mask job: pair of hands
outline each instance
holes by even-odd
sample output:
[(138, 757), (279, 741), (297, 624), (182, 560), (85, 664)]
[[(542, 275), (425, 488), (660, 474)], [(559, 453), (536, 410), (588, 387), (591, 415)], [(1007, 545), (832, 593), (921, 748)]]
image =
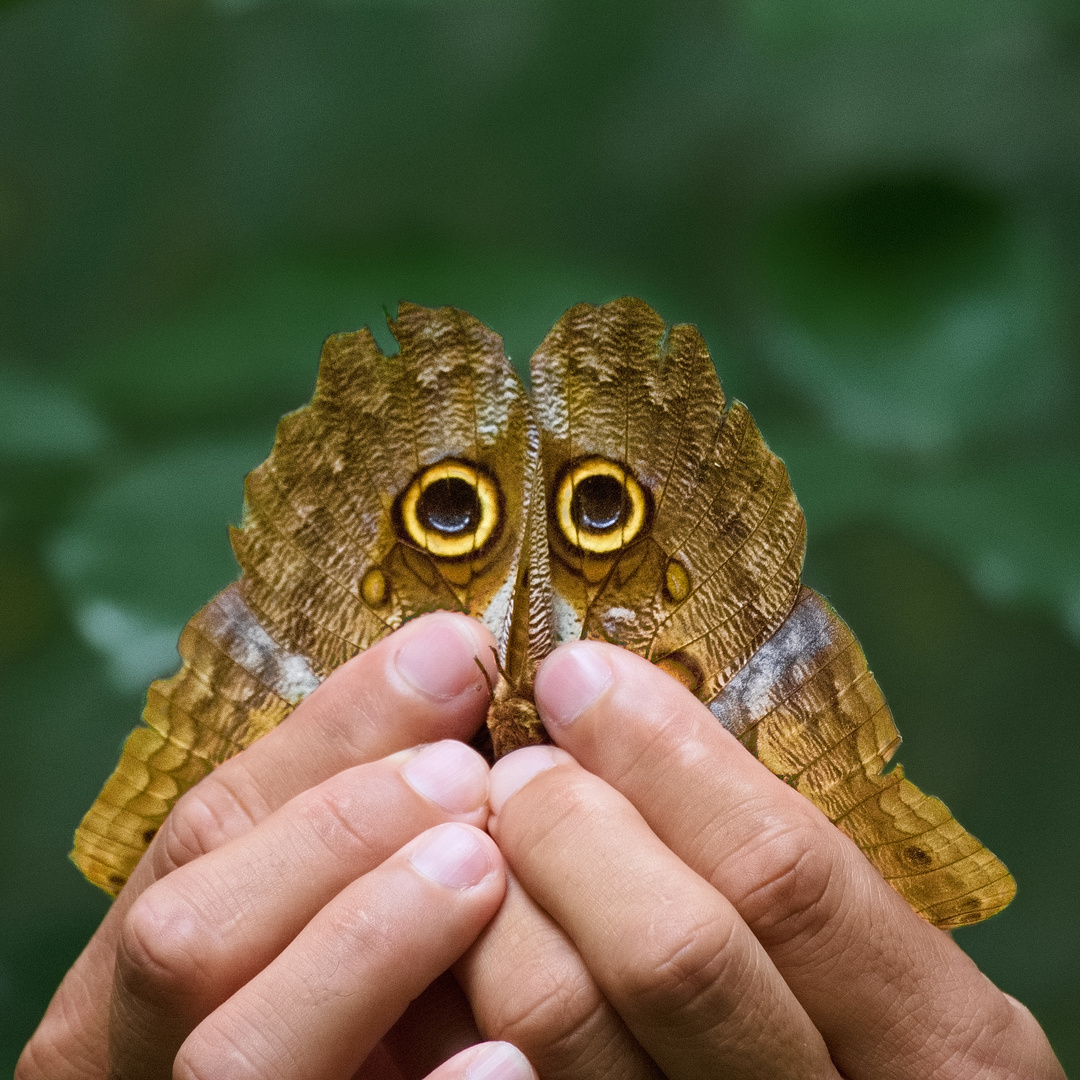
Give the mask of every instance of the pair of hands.
[(181, 799), (56, 996), (18, 1065), (16, 1080), (246, 1080), (413, 1080), (532, 1080), (736, 1077), (890, 1080), (980, 1076), (1056, 1080), (1065, 1076), (1031, 1013), (992, 985), (947, 935), (919, 919), (842, 834), (810, 804), (754, 760), (683, 687), (635, 655), (592, 641), (563, 646), (542, 664), (536, 686), (536, 703), (557, 746), (527, 747), (489, 767), (463, 743), (481, 723), (489, 697), (474, 658), (489, 664), (491, 636), (473, 619), (442, 613), (417, 620), (340, 668), (276, 730), (216, 770)]

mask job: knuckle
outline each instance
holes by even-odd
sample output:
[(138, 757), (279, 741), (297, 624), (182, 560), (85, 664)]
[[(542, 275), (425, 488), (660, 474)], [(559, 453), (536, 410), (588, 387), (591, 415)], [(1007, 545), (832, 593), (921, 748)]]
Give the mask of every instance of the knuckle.
[(783, 827), (759, 834), (741, 857), (748, 878), (753, 884), (738, 903), (739, 912), (765, 946), (783, 945), (816, 937), (833, 919), (838, 910), (837, 869), (837, 846), (818, 824), (808, 820), (787, 824)]
[(296, 801), (297, 814), (303, 825), (305, 833), (314, 838), (334, 857), (350, 864), (362, 864), (365, 868), (378, 864), (388, 853), (378, 841), (378, 831), (373, 834), (363, 810), (370, 810), (370, 806), (358, 805), (357, 784), (348, 774), (340, 774), (334, 779), (308, 791)]
[(207, 853), (212, 847), (209, 832), (203, 819), (206, 806), (197, 798), (187, 802), (179, 803), (164, 821), (151, 852), (154, 879), (159, 880), (180, 867)]
[[(1035, 1018), (1024, 1005), (994, 989), (989, 1002), (983, 994), (971, 993), (971, 1007), (965, 1011), (962, 1022), (939, 1034), (941, 1064), (936, 1074), (948, 1080), (965, 1080), (977, 1067), (979, 1076), (992, 1080), (1006, 1080), (1021, 1073), (1035, 1080), (1063, 1080), (1059, 1065)], [(912, 1047), (913, 1058), (924, 1048)]]
[[(396, 923), (396, 913), (351, 903), (331, 902), (319, 914), (318, 921), (308, 942), (309, 949), (322, 951), (343, 969), (360, 970), (377, 966), (393, 953), (400, 928)], [(407, 919), (412, 920), (425, 913), (410, 905)], [(427, 911), (429, 918), (434, 915), (434, 911)]]
[(595, 984), (583, 969), (571, 976), (542, 967), (532, 969), (527, 984), (517, 987), (513, 993), (499, 999), (481, 1021), (487, 1038), (509, 1041), (527, 1053), (543, 1050), (545, 1057), (579, 1060), (582, 1051), (592, 1049), (592, 1035), (607, 1013), (606, 1003)]
[(207, 926), (192, 906), (170, 889), (164, 888), (159, 884), (149, 888), (135, 901), (121, 925), (117, 949), (117, 979), (133, 996), (154, 1000), (190, 997), (203, 980), (205, 956), (212, 943)]
[(290, 1025), (289, 1019), (265, 1002), (250, 1000), (242, 1008), (226, 1018), (216, 1012), (199, 1025), (183, 1043), (173, 1062), (172, 1080), (254, 1080), (271, 1077), (308, 1075), (309, 1069), (303, 1060), (302, 1041), (311, 1039), (310, 1032), (299, 1032)]
[(675, 920), (666, 912), (633, 938), (641, 944), (626, 952), (614, 975), (616, 998), (638, 1015), (669, 1015), (691, 1012), (698, 1001), (731, 980), (732, 940), (735, 929), (734, 917), (713, 916), (696, 922)]
[(258, 817), (227, 781), (228, 762), (183, 795), (162, 825), (158, 839), (152, 849), (154, 876), (158, 880), (176, 869), (206, 854), (251, 828), (257, 823)]

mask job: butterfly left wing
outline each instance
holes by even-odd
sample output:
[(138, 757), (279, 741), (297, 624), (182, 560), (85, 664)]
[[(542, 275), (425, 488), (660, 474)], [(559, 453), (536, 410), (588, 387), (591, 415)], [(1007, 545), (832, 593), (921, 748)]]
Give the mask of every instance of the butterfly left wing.
[(624, 298), (600, 307), (579, 304), (563, 315), (533, 358), (533, 380), (547, 499), (555, 627), (559, 641), (581, 636), (611, 641), (646, 657), (686, 684), (770, 769), (798, 788), (848, 834), (919, 914), (940, 926), (982, 920), (1008, 903), (1015, 887), (1004, 865), (959, 825), (940, 801), (924, 795), (897, 770), (881, 775), (900, 740), (891, 716), (855, 638), (823, 600), (799, 584), (805, 537), (804, 520), (781, 461), (767, 447), (743, 404), (727, 405), (704, 342), (692, 326), (670, 327), (641, 300)]
[(178, 797), (208, 771), (279, 723), (333, 669), (417, 614), (436, 609), (459, 610), (482, 618), (495, 635), (503, 663), (516, 662), (510, 638), (530, 489), (537, 471), (538, 437), (528, 399), (495, 334), (463, 311), (402, 305), (392, 327), (401, 352), (386, 357), (367, 330), (333, 336), (325, 344), (312, 404), (282, 419), (272, 453), (246, 480), (244, 525), (231, 536), (243, 575), (191, 619), (180, 638), (181, 670), (150, 687), (141, 727), (129, 735), (119, 764), (77, 831), (72, 858), (90, 880), (115, 896)]

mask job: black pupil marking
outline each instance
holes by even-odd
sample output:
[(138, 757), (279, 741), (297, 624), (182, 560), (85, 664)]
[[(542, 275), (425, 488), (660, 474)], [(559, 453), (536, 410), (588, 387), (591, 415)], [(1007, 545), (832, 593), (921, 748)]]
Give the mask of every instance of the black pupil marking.
[(587, 476), (575, 485), (571, 503), (571, 515), (577, 527), (596, 532), (604, 532), (612, 529), (622, 521), (626, 507), (624, 486), (617, 478), (604, 474)]
[(459, 477), (444, 477), (429, 484), (420, 495), (417, 506), (417, 514), (424, 527), (445, 535), (453, 536), (476, 531), (480, 524), (481, 510), (479, 499), (475, 487)]

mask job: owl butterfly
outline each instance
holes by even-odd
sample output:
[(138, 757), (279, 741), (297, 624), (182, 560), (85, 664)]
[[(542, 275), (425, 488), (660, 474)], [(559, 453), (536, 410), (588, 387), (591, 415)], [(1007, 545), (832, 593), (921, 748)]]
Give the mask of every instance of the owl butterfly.
[(333, 336), (325, 343), (314, 400), (281, 421), (272, 453), (246, 480), (244, 522), (231, 538), (243, 575), (194, 616), (180, 636), (181, 670), (150, 687), (141, 726), (129, 736), (117, 768), (77, 831), (73, 859), (90, 880), (115, 895), (182, 791), (277, 724), (336, 667), (418, 614), (441, 608), (465, 612), (485, 622), (496, 638), (500, 673), (481, 738), (489, 758), (545, 738), (530, 693), (537, 664), (558, 642), (583, 636), (613, 642), (647, 658), (685, 684), (767, 767), (805, 795), (848, 835), (921, 916), (943, 928), (976, 922), (1004, 908), (1015, 884), (1002, 863), (959, 825), (942, 803), (913, 787), (899, 767), (881, 774), (901, 740), (853, 633), (822, 598), (799, 582), (806, 528), (783, 463), (768, 450), (744, 404), (727, 404), (703, 339), (691, 325), (668, 326), (644, 301), (626, 298), (602, 306), (576, 305), (560, 319), (532, 358), (532, 401), (504, 356), (501, 339), (465, 312), (402, 304), (392, 328), (401, 353), (386, 357), (367, 330)]

